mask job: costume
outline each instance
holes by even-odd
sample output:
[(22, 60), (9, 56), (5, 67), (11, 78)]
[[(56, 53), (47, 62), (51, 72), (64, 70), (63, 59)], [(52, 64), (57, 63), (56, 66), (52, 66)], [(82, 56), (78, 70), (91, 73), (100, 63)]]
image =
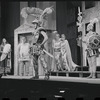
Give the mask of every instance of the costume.
[(53, 40), (52, 45), (55, 59), (54, 60), (54, 67), (52, 68), (53, 72), (55, 70), (62, 70), (61, 65), (60, 56), (61, 58), (61, 39), (57, 40), (59, 41)]
[[(99, 53), (98, 49), (93, 49), (87, 44), (87, 49), (86, 50), (87, 54), (87, 58), (89, 66), (89, 70), (91, 74), (95, 74), (96, 70), (96, 57), (97, 57)], [(85, 37), (86, 44), (87, 42), (88, 44), (89, 38), (90, 36), (96, 34), (96, 33), (91, 31), (90, 33), (89, 31)]]
[[(41, 44), (44, 41), (45, 36), (47, 37), (46, 32), (44, 28), (40, 27), (36, 29), (35, 33), (33, 34), (34, 39), (36, 39), (36, 43), (33, 43), (33, 65), (34, 65), (34, 70), (35, 70), (35, 77), (34, 78), (39, 78), (39, 76), (38, 76), (38, 67), (39, 67), (38, 60), (40, 60), (40, 62), (44, 70), (45, 73), (45, 77), (48, 74), (48, 70), (47, 70), (47, 64), (45, 59), (45, 54), (44, 52), (43, 49), (46, 49), (44, 48), (44, 44), (42, 45)], [(41, 46), (40, 46), (41, 45)]]
[(99, 52), (98, 48), (99, 49), (98, 45), (99, 47), (98, 43), (99, 44), (100, 41), (97, 37), (99, 36), (95, 36), (98, 34), (95, 32), (93, 32), (93, 24), (96, 22), (98, 22), (98, 19), (97, 18), (93, 18), (95, 19), (91, 20), (87, 27), (88, 34), (87, 32), (86, 36), (84, 36), (83, 41), (84, 43), (84, 40), (87, 46), (86, 53), (87, 51), (87, 58), (89, 66), (90, 76), (87, 78), (95, 78), (96, 66), (96, 57), (98, 56)]
[(25, 67), (25, 75), (28, 76), (29, 74), (29, 66), (30, 62), (29, 64), (30, 60), (30, 44), (28, 43), (20, 43), (18, 46), (19, 60), (19, 74), (20, 76), (24, 75), (24, 65)]
[[(32, 45), (33, 51), (33, 55), (32, 53), (33, 57), (33, 64), (35, 72), (35, 77), (31, 78), (34, 79), (38, 79), (39, 78), (38, 71), (39, 63), (38, 65), (38, 60), (40, 60), (40, 62), (44, 70), (45, 75), (45, 79), (49, 79), (49, 73), (47, 69), (47, 64), (45, 58), (45, 54), (43, 50), (45, 49), (44, 46), (45, 42), (47, 41), (48, 37), (46, 33), (46, 30), (42, 27), (44, 27), (44, 22), (46, 21), (45, 17), (46, 19), (46, 15), (52, 13), (52, 9), (53, 11), (52, 7), (50, 7), (45, 9), (44, 9), (42, 13), (39, 14), (38, 18), (34, 18), (36, 19), (32, 21), (32, 25), (34, 26), (34, 24), (37, 24), (35, 28), (34, 27), (35, 31), (33, 33), (33, 47)], [(35, 14), (37, 17), (36, 13)], [(38, 9), (37, 7), (36, 9)]]
[(69, 71), (70, 71), (76, 68), (77, 65), (74, 63), (71, 56), (71, 52), (69, 44), (67, 40), (63, 40), (65, 41), (61, 41), (61, 48), (62, 60), (62, 64), (63, 68), (64, 68)]
[(68, 64), (68, 59), (67, 58), (68, 54), (69, 54), (67, 50), (68, 48), (68, 41), (66, 40), (62, 41), (61, 42), (61, 51), (62, 57), (61, 55), (62, 59), (62, 67), (67, 70), (70, 71), (70, 68)]
[(9, 67), (11, 70), (11, 45), (8, 43), (4, 44), (6, 45), (1, 45), (0, 49), (1, 48), (2, 55), (1, 53), (0, 62), (1, 60), (0, 66), (3, 67), (4, 67), (4, 73), (2, 74), (6, 75), (7, 73), (6, 67)]
[[(32, 28), (33, 28), (32, 37), (33, 37), (32, 42), (32, 46), (31, 46), (33, 50), (32, 50), (31, 54), (33, 55), (33, 64), (35, 72), (35, 77), (32, 78), (35, 79), (33, 78), (37, 79), (39, 78), (38, 71), (38, 66), (39, 68), (38, 64), (38, 60), (40, 60), (42, 66), (43, 66), (45, 73), (45, 77), (46, 79), (46, 75), (48, 80), (47, 69), (47, 65), (44, 58), (45, 58), (44, 55), (44, 50), (45, 52), (44, 47), (44, 45), (47, 40), (48, 37), (47, 37), (45, 29), (41, 27), (45, 27), (46, 26), (45, 23), (47, 20), (46, 21), (47, 15), (52, 13), (53, 9), (52, 7), (49, 7), (43, 10), (38, 8), (32, 7), (26, 7), (22, 9), (21, 14), (24, 19), (24, 23)], [(28, 21), (26, 20), (29, 14), (33, 16), (34, 20), (30, 23), (26, 22)]]

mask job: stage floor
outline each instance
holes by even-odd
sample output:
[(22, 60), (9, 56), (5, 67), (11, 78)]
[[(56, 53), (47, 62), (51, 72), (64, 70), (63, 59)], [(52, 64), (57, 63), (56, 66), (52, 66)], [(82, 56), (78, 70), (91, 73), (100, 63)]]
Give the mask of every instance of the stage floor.
[[(95, 78), (95, 79), (92, 79), (92, 78), (82, 78), (82, 77), (63, 77), (63, 76), (50, 76), (50, 79), (45, 81), (78, 82), (78, 83), (100, 84), (100, 78)], [(32, 76), (13, 76), (13, 75), (2, 76), (1, 79), (27, 79), (27, 80), (30, 80), (30, 79), (33, 80), (33, 79), (31, 79), (32, 78)], [(44, 76), (39, 76), (39, 79), (37, 79), (37, 80), (44, 80)], [(36, 79), (35, 80), (36, 80)]]
[[(83, 99), (84, 97), (84, 100), (94, 100), (94, 98), (99, 97), (100, 97), (100, 78), (92, 79), (77, 77), (72, 77), (56, 76), (50, 76), (50, 79), (48, 80), (44, 80), (44, 76), (39, 76), (39, 79), (35, 80), (31, 79), (33, 77), (31, 76), (17, 76), (10, 75), (6, 76), (2, 76), (0, 80), (0, 96), (2, 96), (1, 98), (5, 97), (14, 98), (19, 98), (16, 100), (21, 100), (19, 99), (23, 97), (28, 98), (32, 98), (36, 98), (38, 99), (35, 100), (39, 100), (38, 98), (39, 98), (43, 96), (49, 100), (57, 100), (55, 99), (54, 99), (54, 95), (60, 95), (65, 98), (67, 98), (64, 100), (76, 100), (76, 98), (82, 96)], [(64, 90), (65, 92), (64, 94), (60, 93), (60, 90)], [(49, 99), (47, 98), (51, 98)], [(12, 98), (11, 100), (13, 100)], [(72, 99), (69, 99), (70, 98)]]

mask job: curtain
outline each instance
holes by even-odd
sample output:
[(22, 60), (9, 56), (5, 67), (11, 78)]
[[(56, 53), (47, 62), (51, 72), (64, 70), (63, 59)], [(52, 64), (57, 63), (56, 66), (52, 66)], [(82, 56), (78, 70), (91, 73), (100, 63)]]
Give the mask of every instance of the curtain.
[(59, 34), (65, 34), (66, 35), (66, 39), (68, 40), (71, 50), (72, 57), (73, 61), (77, 64), (77, 59), (78, 61), (77, 54), (78, 54), (77, 51), (77, 41), (76, 43), (77, 34), (76, 19), (76, 9), (71, 3), (71, 2), (64, 1), (62, 2), (56, 2), (56, 22), (57, 30)]

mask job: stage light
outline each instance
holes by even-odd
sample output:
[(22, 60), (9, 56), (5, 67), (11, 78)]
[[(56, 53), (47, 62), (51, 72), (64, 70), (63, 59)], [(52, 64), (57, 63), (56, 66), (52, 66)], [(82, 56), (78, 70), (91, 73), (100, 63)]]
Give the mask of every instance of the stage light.
[(56, 98), (62, 98), (62, 96), (56, 95), (53, 96)]
[(65, 93), (65, 90), (61, 90), (58, 92), (62, 93)]

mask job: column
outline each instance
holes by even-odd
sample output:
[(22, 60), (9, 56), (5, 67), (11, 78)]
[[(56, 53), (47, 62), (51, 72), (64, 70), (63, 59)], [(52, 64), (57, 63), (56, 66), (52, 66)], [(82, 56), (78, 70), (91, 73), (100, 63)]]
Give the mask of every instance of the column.
[[(85, 34), (85, 29), (86, 31), (85, 24), (85, 20), (84, 19), (85, 15), (84, 17), (85, 5), (85, 1), (82, 1), (82, 8), (83, 20), (83, 25), (82, 36), (86, 35)], [(86, 47), (87, 46), (83, 44), (85, 43), (82, 43), (83, 51), (83, 66), (86, 66), (87, 65), (86, 54), (86, 50), (85, 52)]]

